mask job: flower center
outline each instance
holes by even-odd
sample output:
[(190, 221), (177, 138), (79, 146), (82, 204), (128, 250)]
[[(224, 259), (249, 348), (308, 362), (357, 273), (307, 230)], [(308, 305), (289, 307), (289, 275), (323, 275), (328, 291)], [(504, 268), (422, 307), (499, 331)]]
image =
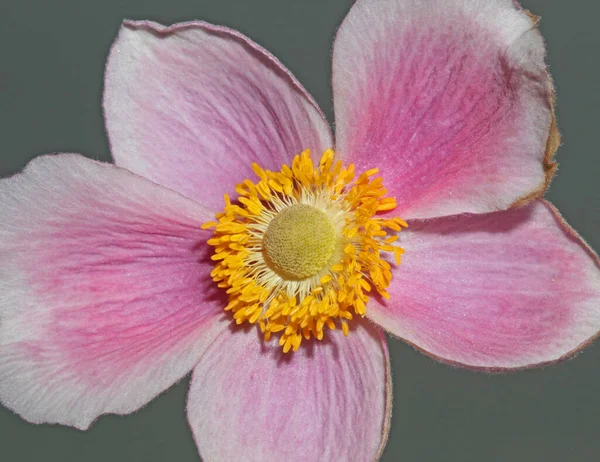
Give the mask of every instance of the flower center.
[(335, 248), (336, 238), (335, 228), (326, 213), (310, 205), (298, 204), (282, 210), (269, 224), (264, 235), (263, 242), (264, 250), (267, 262), (274, 271), (284, 278), (292, 280), (301, 280), (317, 274), (327, 263), (331, 257)]
[(328, 149), (315, 167), (307, 150), (293, 158), (291, 166), (284, 165), (279, 172), (266, 171), (254, 163), (252, 167), (259, 180), (255, 182), (247, 179), (236, 187), (238, 198), (233, 203), (226, 194), (224, 210), (216, 215), (217, 221), (203, 224), (203, 229), (214, 228), (214, 233), (207, 243), (216, 249), (211, 259), (216, 263), (210, 277), (230, 296), (225, 310), (232, 312), (236, 323), (258, 323), (266, 341), (276, 334), (284, 352), (298, 349), (303, 339), (324, 339), (325, 328), (340, 328), (346, 336), (350, 330), (349, 324), (355, 315), (364, 316), (370, 293), (374, 291), (385, 298), (390, 298), (387, 289), (392, 278), (391, 265), (383, 255), (390, 252), (398, 265), (404, 249), (395, 245), (400, 230), (408, 225), (399, 218), (379, 217), (378, 213), (395, 209), (395, 199), (386, 197), (381, 178), (373, 178), (378, 169), (367, 170), (355, 178), (354, 164), (344, 168), (341, 161), (334, 161), (334, 151)]

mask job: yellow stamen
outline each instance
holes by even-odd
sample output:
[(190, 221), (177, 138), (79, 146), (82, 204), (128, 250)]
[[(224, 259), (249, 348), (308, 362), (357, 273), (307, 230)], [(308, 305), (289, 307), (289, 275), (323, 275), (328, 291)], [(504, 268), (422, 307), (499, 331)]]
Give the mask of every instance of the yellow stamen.
[(398, 265), (404, 250), (396, 245), (397, 232), (408, 225), (402, 219), (377, 217), (376, 213), (395, 209), (395, 199), (386, 197), (381, 178), (372, 178), (379, 169), (368, 170), (355, 179), (354, 164), (344, 168), (340, 161), (334, 161), (334, 152), (327, 149), (315, 167), (307, 150), (294, 157), (290, 168), (284, 165), (278, 173), (265, 170), (256, 164), (251, 165), (259, 180), (255, 183), (247, 179), (235, 188), (240, 197), (233, 204), (226, 194), (224, 211), (216, 215), (217, 221), (204, 224), (203, 229), (214, 228), (214, 234), (207, 242), (216, 249), (212, 258), (216, 265), (210, 276), (229, 294), (229, 302), (225, 309), (232, 312), (236, 323), (258, 323), (266, 342), (276, 333), (284, 352), (298, 349), (303, 339), (324, 339), (325, 327), (332, 330), (340, 327), (344, 335), (348, 335), (353, 314), (365, 316), (369, 294), (374, 290), (385, 298), (390, 298), (387, 289), (392, 277), (391, 266), (382, 256), (389, 252)]

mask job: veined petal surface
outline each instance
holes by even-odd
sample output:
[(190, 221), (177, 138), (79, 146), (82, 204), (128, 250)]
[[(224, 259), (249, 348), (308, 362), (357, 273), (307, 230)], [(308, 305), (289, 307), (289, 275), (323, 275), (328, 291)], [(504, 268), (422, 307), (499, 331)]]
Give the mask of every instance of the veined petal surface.
[(267, 169), (277, 170), (296, 154), (307, 148), (319, 154), (333, 145), (329, 126), (315, 102), (285, 67), (264, 49), (236, 31), (199, 21), (177, 24), (167, 27), (148, 21), (126, 21), (109, 55), (106, 71), (104, 101), (105, 121), (115, 163), (217, 210), (223, 206), (223, 192), (233, 193), (236, 184), (254, 176), (251, 167), (253, 161)]
[(388, 191), (398, 202), (397, 213), (404, 218), (426, 218), (470, 212), (481, 213), (504, 209), (517, 202), (523, 202), (543, 193), (555, 169), (552, 157), (559, 143), (552, 111), (552, 84), (546, 71), (544, 43), (531, 17), (511, 0), (357, 0), (340, 28), (334, 45), (333, 66), (333, 83), (336, 123), (336, 151), (348, 162), (354, 162), (360, 171), (376, 167), (384, 174)]
[(388, 354), (385, 337), (380, 329), (365, 321), (357, 321), (347, 338), (339, 329), (328, 333), (325, 340), (304, 343), (296, 353), (283, 354), (279, 345), (264, 342), (254, 329), (233, 329), (220, 335), (203, 356), (194, 371), (187, 405), (188, 419), (202, 458), (205, 462), (253, 461), (267, 462), (280, 460), (297, 461), (376, 461), (385, 445), (391, 412), (391, 387)]
[(36, 157), (21, 173), (0, 182), (0, 402), (32, 423), (59, 423), (85, 429), (102, 413), (132, 413), (193, 369), (207, 343), (214, 338), (224, 301), (209, 277), (211, 265), (207, 263), (206, 233), (199, 226), (211, 216), (205, 208), (180, 195), (120, 168), (71, 154)]
[(522, 208), (482, 215), (460, 216), (409, 222), (409, 228), (402, 231), (400, 242), (406, 250), (401, 265), (394, 270), (394, 278), (389, 289), (391, 300), (371, 303), (366, 314), (391, 333), (407, 341), (426, 353), (443, 361), (478, 368), (493, 370), (528, 367), (558, 361), (571, 356), (593, 340), (600, 331), (600, 263), (597, 256), (566, 223), (554, 208), (545, 201), (535, 201)]

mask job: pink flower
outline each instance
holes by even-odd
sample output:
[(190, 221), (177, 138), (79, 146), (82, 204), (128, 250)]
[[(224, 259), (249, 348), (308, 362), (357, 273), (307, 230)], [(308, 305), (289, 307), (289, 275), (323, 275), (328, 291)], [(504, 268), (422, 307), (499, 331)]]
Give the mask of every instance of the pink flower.
[[(193, 369), (186, 413), (201, 455), (205, 460), (375, 460), (385, 446), (391, 410), (389, 359), (382, 328), (438, 360), (470, 368), (501, 372), (565, 360), (591, 341), (600, 329), (600, 261), (542, 196), (557, 166), (552, 159), (559, 143), (553, 115), (553, 90), (544, 62), (544, 47), (533, 18), (510, 0), (359, 0), (345, 19), (336, 38), (333, 58), (336, 140), (314, 100), (275, 58), (236, 31), (195, 21), (166, 27), (150, 22), (125, 22), (107, 63), (104, 109), (115, 166), (71, 154), (44, 156), (32, 161), (23, 173), (0, 181), (0, 402), (32, 423), (60, 423), (86, 429), (101, 413), (132, 413)], [(237, 204), (223, 205), (223, 194), (243, 197)], [(323, 160), (311, 168), (304, 149)], [(384, 186), (372, 175), (359, 174), (377, 167)], [(201, 226), (216, 219), (222, 220), (213, 232)], [(355, 164), (355, 182), (350, 181), (350, 165)]]

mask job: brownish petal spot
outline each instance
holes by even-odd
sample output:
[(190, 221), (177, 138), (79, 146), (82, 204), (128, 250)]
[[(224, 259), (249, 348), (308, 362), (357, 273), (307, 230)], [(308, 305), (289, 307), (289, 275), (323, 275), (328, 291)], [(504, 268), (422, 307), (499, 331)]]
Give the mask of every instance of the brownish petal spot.
[[(509, 208), (520, 207), (544, 195), (550, 184), (558, 167), (558, 163), (554, 159), (556, 153), (561, 143), (561, 136), (557, 126), (557, 121), (555, 111), (555, 94), (553, 82), (549, 74), (548, 75), (550, 83), (549, 99), (552, 115), (543, 163), (545, 177), (543, 181), (536, 189), (516, 200)], [(536, 32), (540, 21), (540, 17), (533, 14), (527, 10), (523, 10), (532, 21)]]

